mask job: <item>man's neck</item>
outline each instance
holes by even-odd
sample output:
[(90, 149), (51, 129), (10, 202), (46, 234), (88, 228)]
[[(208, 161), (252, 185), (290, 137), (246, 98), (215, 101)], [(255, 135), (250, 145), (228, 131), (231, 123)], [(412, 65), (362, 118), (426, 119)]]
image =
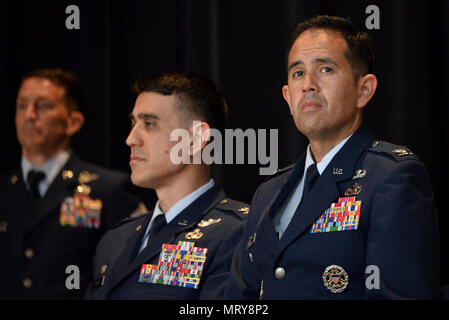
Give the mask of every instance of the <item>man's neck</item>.
[(210, 171), (208, 167), (202, 169), (196, 168), (187, 172), (183, 173), (183, 177), (178, 177), (172, 182), (160, 187), (155, 189), (157, 196), (159, 200), (159, 206), (163, 212), (167, 212), (174, 205), (179, 201), (199, 188), (209, 182), (211, 178)]
[(346, 130), (342, 130), (340, 134), (336, 135), (335, 134), (317, 138), (318, 139), (309, 139), (312, 155), (316, 163), (320, 163), (324, 156), (342, 141), (355, 132), (361, 125), (361, 123), (355, 123), (353, 126)]
[(38, 152), (27, 150), (24, 148), (22, 148), (22, 154), (34, 167), (38, 168), (45, 164), (47, 161), (53, 158), (59, 153), (63, 151), (69, 149), (67, 148), (59, 148), (54, 150), (48, 151), (42, 150)]

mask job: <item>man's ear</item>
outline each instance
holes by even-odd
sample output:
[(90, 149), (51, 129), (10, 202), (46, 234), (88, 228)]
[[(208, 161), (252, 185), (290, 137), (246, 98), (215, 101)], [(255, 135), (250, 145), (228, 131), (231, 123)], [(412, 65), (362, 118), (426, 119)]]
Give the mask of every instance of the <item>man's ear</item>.
[(203, 121), (193, 121), (193, 125), (189, 128), (189, 132), (191, 137), (190, 142), (190, 155), (193, 156), (201, 152), (211, 138), (210, 128), (209, 124)]
[(69, 116), (68, 123), (66, 130), (67, 135), (71, 137), (72, 136), (80, 130), (84, 124), (85, 120), (84, 115), (79, 111), (71, 111)]
[(357, 108), (360, 109), (364, 108), (366, 106), (373, 96), (376, 90), (377, 86), (377, 79), (375, 75), (371, 74), (367, 74), (359, 78), (357, 86), (358, 93), (357, 102)]
[(293, 116), (293, 114), (290, 102), (290, 98), (288, 85), (284, 85), (282, 88), (282, 92), (283, 96), (289, 107), (291, 115), (292, 114)]

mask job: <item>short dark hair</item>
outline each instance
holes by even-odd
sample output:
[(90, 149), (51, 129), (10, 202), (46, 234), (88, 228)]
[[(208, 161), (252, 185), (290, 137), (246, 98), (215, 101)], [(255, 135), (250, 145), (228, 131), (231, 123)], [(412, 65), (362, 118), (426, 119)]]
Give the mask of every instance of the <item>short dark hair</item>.
[(81, 105), (81, 99), (80, 84), (78, 78), (72, 73), (68, 71), (57, 68), (55, 69), (39, 69), (33, 70), (27, 73), (22, 79), (22, 84), (26, 79), (33, 78), (41, 78), (46, 79), (61, 87), (65, 89), (65, 93), (64, 97), (68, 111), (79, 110)]
[(321, 29), (330, 30), (340, 34), (345, 40), (348, 46), (348, 50), (345, 55), (353, 70), (356, 80), (360, 76), (373, 72), (374, 54), (372, 38), (365, 32), (360, 32), (354, 27), (349, 18), (344, 18), (336, 16), (318, 15), (299, 23), (292, 28), (289, 34), (286, 56), (287, 66), (288, 68), (288, 56), (293, 45), (297, 38), (304, 32), (311, 29)]
[(210, 127), (223, 131), (227, 124), (228, 108), (226, 101), (218, 88), (212, 80), (198, 74), (190, 72), (171, 72), (167, 73), (162, 73), (149, 78), (142, 78), (136, 81), (133, 87), (134, 91), (138, 94), (145, 92), (155, 92), (164, 95), (170, 95), (174, 94), (178, 95), (179, 100), (182, 104), (182, 108), (189, 113), (199, 117), (204, 121), (208, 123)]

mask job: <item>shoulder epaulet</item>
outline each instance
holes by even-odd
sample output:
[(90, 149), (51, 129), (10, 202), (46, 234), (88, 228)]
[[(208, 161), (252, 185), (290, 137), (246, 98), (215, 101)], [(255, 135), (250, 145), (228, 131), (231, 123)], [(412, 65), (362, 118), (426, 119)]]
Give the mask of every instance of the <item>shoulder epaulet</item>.
[(143, 214), (137, 215), (132, 215), (125, 218), (121, 220), (115, 225), (110, 229), (113, 229), (117, 228), (120, 226), (126, 223), (136, 220), (141, 219), (147, 217), (150, 213), (148, 212)]
[(284, 168), (278, 169), (271, 175), (270, 175), (263, 181), (265, 182), (275, 177), (292, 169), (295, 165), (295, 163), (292, 164)]
[(384, 154), (389, 156), (398, 162), (401, 161), (413, 159), (419, 159), (408, 147), (393, 144), (383, 141), (375, 140), (367, 151)]
[(236, 214), (240, 217), (242, 218), (246, 218), (248, 214), (250, 209), (249, 207), (246, 203), (238, 201), (228, 198), (224, 198), (217, 203), (216, 208), (225, 211), (230, 211)]

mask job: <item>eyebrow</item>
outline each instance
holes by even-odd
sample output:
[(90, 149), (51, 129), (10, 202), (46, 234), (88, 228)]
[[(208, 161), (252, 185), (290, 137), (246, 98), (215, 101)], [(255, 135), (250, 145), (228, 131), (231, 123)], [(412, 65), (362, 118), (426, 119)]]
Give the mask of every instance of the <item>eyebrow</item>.
[[(139, 113), (136, 118), (145, 120), (150, 119), (160, 120), (160, 119), (156, 114), (152, 113)], [(133, 114), (131, 112), (129, 115), (130, 120), (134, 120), (135, 118)]]
[[(315, 62), (322, 63), (329, 63), (335, 65), (333, 66), (338, 66), (337, 62), (336, 62), (332, 59), (328, 57), (318, 57), (313, 60), (313, 63), (317, 63)], [(305, 63), (301, 60), (298, 60), (289, 65), (288, 70), (289, 73), (290, 71), (290, 70), (296, 66)]]

